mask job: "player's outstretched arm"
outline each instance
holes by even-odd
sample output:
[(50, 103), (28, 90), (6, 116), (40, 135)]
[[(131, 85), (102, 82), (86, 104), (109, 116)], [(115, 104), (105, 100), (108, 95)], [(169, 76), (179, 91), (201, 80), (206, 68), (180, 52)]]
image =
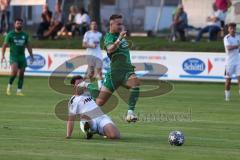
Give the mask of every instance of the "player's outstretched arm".
[(67, 133), (66, 138), (69, 139), (71, 138), (74, 126), (74, 124), (75, 116), (69, 116), (67, 123)]

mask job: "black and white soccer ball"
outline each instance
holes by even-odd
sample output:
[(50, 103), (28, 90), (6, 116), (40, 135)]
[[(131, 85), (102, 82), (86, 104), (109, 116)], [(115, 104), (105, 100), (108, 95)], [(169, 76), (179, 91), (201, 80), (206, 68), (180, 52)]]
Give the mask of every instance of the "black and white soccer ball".
[(184, 138), (184, 134), (180, 131), (174, 131), (170, 132), (168, 139), (169, 143), (172, 145), (178, 146), (182, 146), (184, 143), (185, 139)]

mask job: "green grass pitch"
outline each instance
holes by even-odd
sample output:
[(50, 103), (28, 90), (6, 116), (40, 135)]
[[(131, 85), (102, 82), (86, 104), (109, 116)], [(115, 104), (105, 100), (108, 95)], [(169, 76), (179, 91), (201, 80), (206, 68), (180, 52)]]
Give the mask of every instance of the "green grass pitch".
[[(25, 81), (25, 97), (17, 97), (14, 95), (7, 97), (5, 93), (8, 78), (0, 76), (0, 160), (68, 160), (72, 159), (81, 160), (164, 160), (230, 160), (239, 159), (240, 155), (240, 98), (237, 94), (237, 85), (232, 88), (232, 102), (225, 102), (223, 98), (223, 84), (195, 83), (180, 83), (172, 82), (174, 85), (174, 90), (170, 93), (164, 96), (142, 99), (138, 102), (137, 110), (140, 114), (140, 121), (135, 124), (128, 124), (123, 121), (122, 117), (127, 109), (127, 105), (121, 101), (118, 107), (110, 113), (111, 117), (119, 128), (121, 132), (122, 139), (118, 141), (106, 140), (99, 136), (95, 136), (93, 140), (85, 140), (79, 130), (78, 123), (76, 123), (73, 138), (69, 140), (65, 140), (65, 122), (58, 119), (55, 115), (54, 111), (55, 105), (60, 101), (69, 97), (71, 95), (63, 95), (55, 92), (48, 87), (48, 78), (33, 78), (27, 77)], [(169, 146), (167, 139), (169, 132), (174, 130), (181, 130), (185, 135), (185, 144), (180, 147)], [(185, 114), (191, 114), (191, 117), (184, 119), (170, 119), (158, 116), (162, 115)]]

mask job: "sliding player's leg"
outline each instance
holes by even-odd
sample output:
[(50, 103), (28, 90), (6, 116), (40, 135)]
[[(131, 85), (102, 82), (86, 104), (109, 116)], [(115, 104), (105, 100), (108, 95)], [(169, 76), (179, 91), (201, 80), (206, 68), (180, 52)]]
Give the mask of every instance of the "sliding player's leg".
[(87, 139), (91, 139), (92, 138), (94, 133), (91, 128), (89, 121), (87, 121), (81, 120), (80, 123), (80, 127), (81, 131), (85, 134), (85, 138)]
[(110, 123), (108, 124), (106, 124), (103, 129), (104, 133), (104, 137), (105, 136), (109, 139), (120, 139), (120, 133), (118, 129), (114, 124)]
[(119, 139), (120, 137), (120, 133), (116, 126), (115, 125), (112, 121), (107, 115), (104, 115), (99, 117), (92, 119), (94, 120), (86, 121), (80, 121), (80, 127), (81, 131), (85, 134), (85, 138), (87, 139), (91, 139), (93, 136), (93, 134), (98, 134), (104, 136), (105, 136), (110, 139)]
[(109, 139), (120, 139), (120, 133), (118, 129), (113, 122), (107, 115), (102, 115), (104, 116), (99, 117), (97, 121), (98, 129), (98, 133), (101, 135), (105, 136)]

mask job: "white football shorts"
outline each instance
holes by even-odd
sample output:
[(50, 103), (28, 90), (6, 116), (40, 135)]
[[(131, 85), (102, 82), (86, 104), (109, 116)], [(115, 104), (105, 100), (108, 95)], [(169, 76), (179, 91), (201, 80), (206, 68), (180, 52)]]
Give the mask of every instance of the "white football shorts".
[(225, 78), (232, 78), (234, 75), (238, 77), (239, 75), (240, 77), (240, 65), (226, 65), (225, 68)]

